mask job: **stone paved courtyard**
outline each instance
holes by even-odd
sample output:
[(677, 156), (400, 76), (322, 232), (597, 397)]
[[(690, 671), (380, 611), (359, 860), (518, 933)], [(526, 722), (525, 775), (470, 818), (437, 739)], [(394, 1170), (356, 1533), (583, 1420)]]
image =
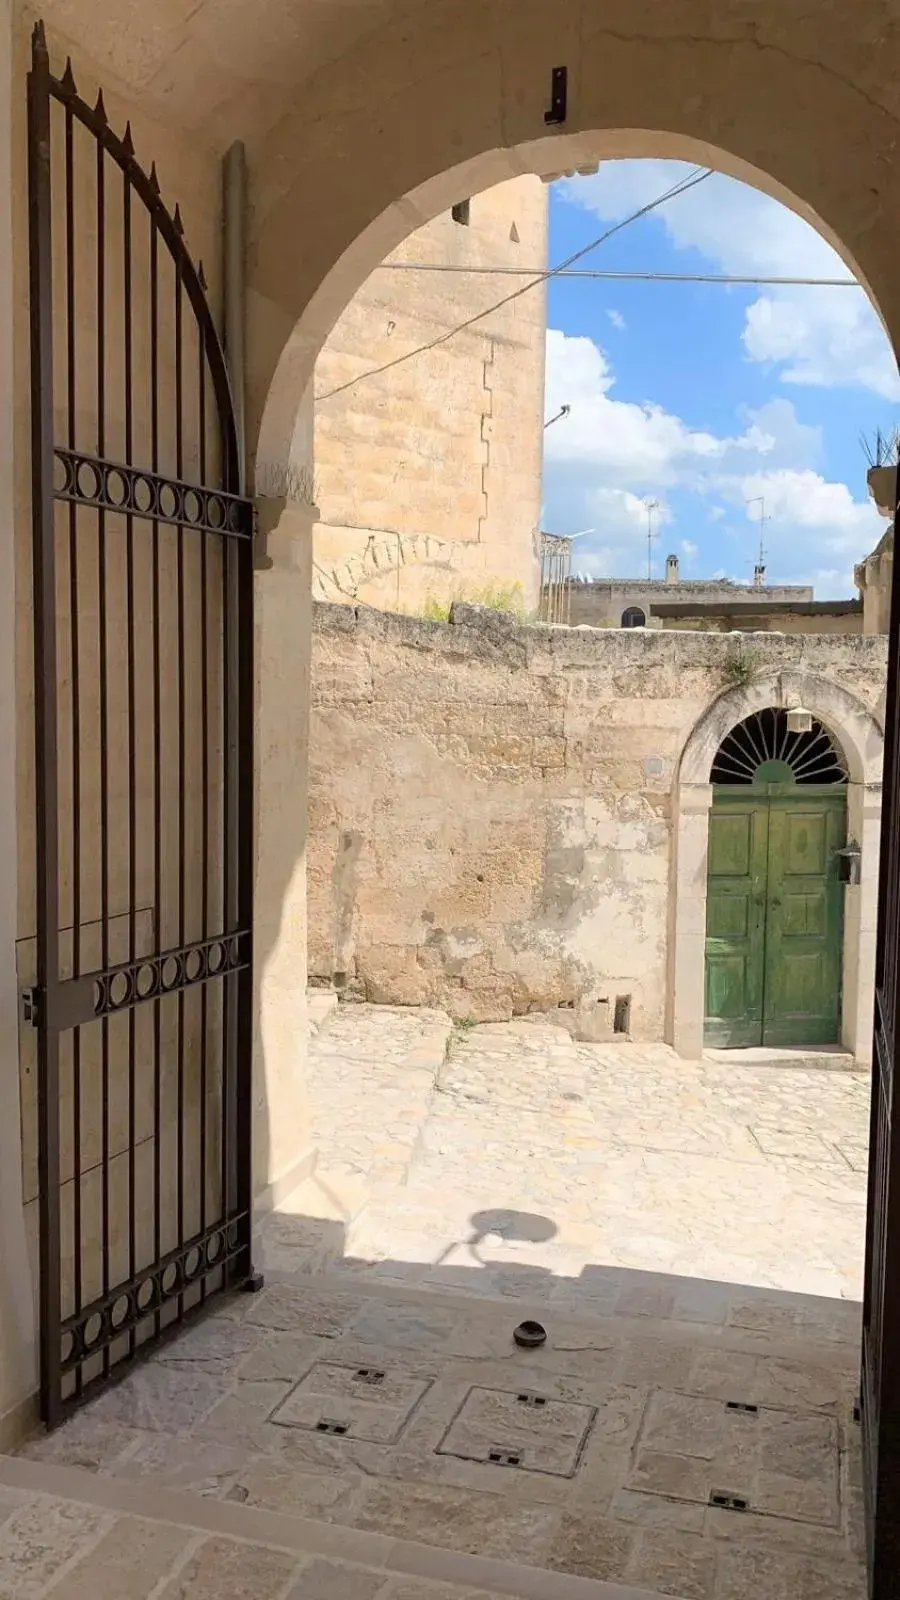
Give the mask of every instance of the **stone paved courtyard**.
[(311, 1046), (321, 1174), (350, 1185), (353, 1210), (367, 1202), (342, 1243), (343, 1255), (362, 1261), (359, 1271), (476, 1293), (518, 1292), (571, 1297), (580, 1278), (587, 1297), (591, 1267), (611, 1266), (860, 1300), (865, 1211), (869, 1081), (863, 1073), (746, 1064), (743, 1051), (728, 1061), (683, 1062), (664, 1045), (581, 1045), (560, 1028), (524, 1023), (452, 1031), (441, 1013), (348, 1005), (330, 1018)]
[[(312, 1042), (321, 1168), (259, 1231), (267, 1281), (261, 1294), (229, 1297), (54, 1434), (0, 1465), (0, 1600), (410, 1600), (621, 1600), (664, 1594), (686, 1600), (863, 1600), (859, 1431), (852, 1418), (859, 1345), (858, 1289), (864, 1202), (865, 1081), (840, 1071), (678, 1062), (662, 1047), (574, 1045), (560, 1030), (526, 1024), (453, 1031), (441, 1015), (349, 1007), (326, 1020)], [(514, 1343), (513, 1328), (528, 1316), (546, 1325), (546, 1344), (528, 1351)]]

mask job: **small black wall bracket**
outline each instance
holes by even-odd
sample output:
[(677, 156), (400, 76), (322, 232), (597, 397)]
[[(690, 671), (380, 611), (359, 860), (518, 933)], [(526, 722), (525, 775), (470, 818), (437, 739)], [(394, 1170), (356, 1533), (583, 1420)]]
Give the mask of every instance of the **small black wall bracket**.
[(568, 70), (566, 65), (552, 68), (550, 104), (544, 115), (545, 125), (560, 125), (565, 123), (567, 114)]

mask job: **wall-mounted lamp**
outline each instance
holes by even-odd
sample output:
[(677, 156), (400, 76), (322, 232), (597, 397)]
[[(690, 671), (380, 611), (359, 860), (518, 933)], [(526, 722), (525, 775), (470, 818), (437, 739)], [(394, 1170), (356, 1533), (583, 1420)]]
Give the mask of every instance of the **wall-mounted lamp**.
[(813, 722), (813, 714), (803, 706), (796, 706), (788, 709), (787, 714), (787, 728), (790, 733), (807, 733), (811, 731)]
[(839, 881), (846, 884), (859, 884), (861, 869), (861, 850), (858, 844), (851, 840), (848, 845), (836, 851)]

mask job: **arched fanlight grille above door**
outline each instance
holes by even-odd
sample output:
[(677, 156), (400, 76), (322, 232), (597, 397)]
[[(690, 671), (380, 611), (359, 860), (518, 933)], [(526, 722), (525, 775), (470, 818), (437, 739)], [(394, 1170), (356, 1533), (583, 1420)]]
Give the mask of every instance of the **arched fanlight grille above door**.
[(749, 785), (768, 782), (793, 782), (799, 785), (826, 784), (846, 784), (848, 776), (843, 756), (822, 723), (814, 719), (810, 731), (797, 733), (788, 730), (788, 712), (782, 708), (765, 708), (747, 718), (730, 731), (720, 745), (713, 762), (711, 781), (714, 785)]

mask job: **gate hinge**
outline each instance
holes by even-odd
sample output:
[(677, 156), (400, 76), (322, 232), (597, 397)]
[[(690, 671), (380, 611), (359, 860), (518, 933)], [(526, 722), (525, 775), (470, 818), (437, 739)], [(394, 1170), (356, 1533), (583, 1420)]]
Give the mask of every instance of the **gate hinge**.
[(22, 1017), (25, 1023), (34, 1027), (38, 1026), (40, 1013), (39, 996), (39, 991), (35, 986), (21, 990)]
[(552, 68), (551, 77), (550, 106), (544, 113), (544, 122), (549, 126), (565, 124), (567, 118), (568, 96), (568, 70), (566, 66)]

